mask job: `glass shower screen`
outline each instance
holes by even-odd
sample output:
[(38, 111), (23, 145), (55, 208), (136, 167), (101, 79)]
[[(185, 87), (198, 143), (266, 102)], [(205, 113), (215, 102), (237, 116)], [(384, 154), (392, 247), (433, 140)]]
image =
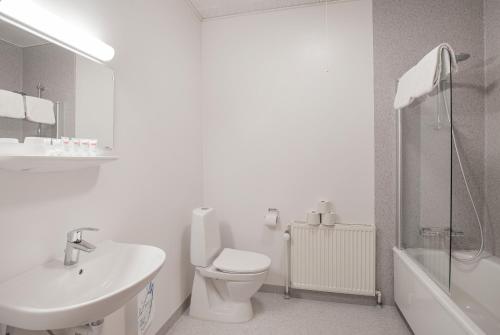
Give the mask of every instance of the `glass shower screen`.
[(430, 95), (421, 98), (402, 110), (398, 111), (399, 153), (398, 180), (400, 247), (407, 250), (408, 254), (421, 265), (424, 270), (444, 289), (449, 291), (450, 283), (450, 248), (452, 173), (451, 162), (452, 153), (451, 122), (452, 118), (451, 97), (451, 76), (447, 76)]

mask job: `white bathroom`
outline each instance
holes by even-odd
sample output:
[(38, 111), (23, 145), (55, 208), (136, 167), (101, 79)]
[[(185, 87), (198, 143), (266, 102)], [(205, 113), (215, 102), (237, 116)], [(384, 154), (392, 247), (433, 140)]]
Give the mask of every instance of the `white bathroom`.
[(499, 144), (500, 72), (500, 0), (73, 0), (0, 0), (0, 335), (184, 335), (193, 334), (500, 335), (500, 291), (495, 287), (500, 277), (500, 205), (500, 155), (495, 148)]

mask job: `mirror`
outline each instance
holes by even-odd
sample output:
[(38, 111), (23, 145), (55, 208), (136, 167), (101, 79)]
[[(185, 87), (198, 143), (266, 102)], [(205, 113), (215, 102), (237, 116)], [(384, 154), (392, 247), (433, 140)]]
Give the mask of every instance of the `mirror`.
[(114, 72), (102, 64), (86, 58), (0, 20), (0, 143), (37, 143), (46, 138), (58, 139), (65, 138), (96, 140), (99, 148), (113, 149), (114, 99)]

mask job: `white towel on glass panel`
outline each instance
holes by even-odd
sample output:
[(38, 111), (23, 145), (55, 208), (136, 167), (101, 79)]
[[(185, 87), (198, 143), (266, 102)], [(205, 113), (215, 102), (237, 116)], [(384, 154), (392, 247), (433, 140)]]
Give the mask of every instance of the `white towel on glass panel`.
[(34, 97), (30, 96), (26, 96), (26, 119), (33, 122), (47, 124), (51, 125), (55, 124), (54, 106), (53, 102), (48, 100)]
[(444, 78), (452, 72), (456, 72), (457, 68), (455, 53), (449, 44), (442, 43), (426, 55), (413, 67), (404, 74), (399, 80), (394, 105), (394, 109), (401, 109), (411, 104), (416, 99), (432, 92), (440, 80)]
[(19, 94), (4, 90), (0, 90), (0, 117), (5, 117), (19, 119), (24, 119), (25, 117), (24, 105), (23, 96)]

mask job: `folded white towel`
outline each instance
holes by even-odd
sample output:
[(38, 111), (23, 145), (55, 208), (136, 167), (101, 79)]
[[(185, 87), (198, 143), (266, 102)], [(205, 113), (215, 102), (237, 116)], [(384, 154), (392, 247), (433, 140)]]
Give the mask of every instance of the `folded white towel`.
[(0, 90), (0, 117), (4, 117), (20, 119), (24, 119), (25, 117), (23, 95), (4, 90)]
[(55, 119), (54, 106), (53, 102), (48, 100), (30, 96), (26, 96), (26, 119), (33, 122), (47, 124), (51, 125), (55, 124)]
[[(394, 103), (394, 109), (401, 109), (411, 104), (416, 99), (432, 92), (441, 79), (449, 75), (451, 71), (456, 72), (457, 68), (455, 53), (449, 44), (442, 43), (425, 56), (412, 68), (408, 71), (399, 79), (397, 91)], [(448, 60), (451, 59), (451, 65)]]
[(16, 138), (0, 138), (0, 144), (15, 144), (19, 143), (19, 140)]

